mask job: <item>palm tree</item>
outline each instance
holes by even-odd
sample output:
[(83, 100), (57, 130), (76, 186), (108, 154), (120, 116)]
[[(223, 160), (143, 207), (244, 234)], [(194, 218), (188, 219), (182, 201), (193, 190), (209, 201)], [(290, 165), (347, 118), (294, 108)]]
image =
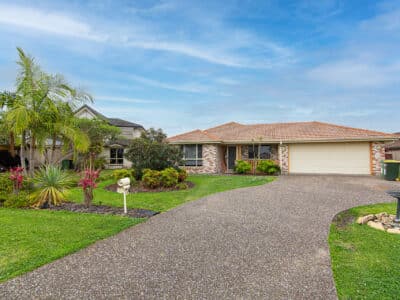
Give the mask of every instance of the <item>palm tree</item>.
[(85, 151), (88, 146), (88, 142), (84, 142), (85, 138), (83, 134), (78, 132), (76, 126), (67, 126), (73, 124), (73, 120), (67, 119), (73, 115), (65, 113), (65, 107), (69, 107), (68, 111), (73, 110), (77, 103), (81, 103), (92, 99), (90, 95), (79, 91), (69, 86), (61, 75), (54, 75), (45, 74), (35, 62), (33, 58), (25, 54), (21, 48), (17, 48), (19, 56), (18, 64), (20, 68), (17, 80), (17, 88), (15, 100), (7, 115), (7, 120), (11, 125), (12, 131), (21, 135), (21, 166), (25, 167), (25, 147), (29, 140), (29, 170), (32, 175), (35, 167), (34, 162), (34, 154), (36, 149), (43, 150), (50, 133), (56, 138), (60, 134), (66, 139), (70, 140), (78, 150)]

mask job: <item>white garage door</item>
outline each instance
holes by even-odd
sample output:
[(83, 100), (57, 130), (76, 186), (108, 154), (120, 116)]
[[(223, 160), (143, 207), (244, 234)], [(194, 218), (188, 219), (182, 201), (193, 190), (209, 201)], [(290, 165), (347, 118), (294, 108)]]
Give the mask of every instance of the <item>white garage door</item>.
[(308, 144), (293, 144), (289, 145), (289, 173), (295, 173), (348, 174), (370, 174), (370, 148), (369, 143), (310, 143)]

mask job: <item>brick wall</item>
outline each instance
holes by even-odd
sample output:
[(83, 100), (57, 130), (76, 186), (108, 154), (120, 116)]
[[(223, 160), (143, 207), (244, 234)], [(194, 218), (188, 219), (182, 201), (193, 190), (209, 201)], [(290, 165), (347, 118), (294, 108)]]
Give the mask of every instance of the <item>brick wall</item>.
[(203, 166), (191, 167), (190, 166), (184, 167), (190, 175), (191, 174), (213, 174), (221, 172), (221, 154), (220, 156), (221, 147), (217, 145), (209, 144), (204, 144), (202, 149), (203, 161)]
[(383, 142), (372, 142), (371, 144), (372, 158), (371, 156), (372, 162), (372, 175), (377, 175), (377, 176), (381, 175), (381, 161), (385, 160), (385, 143)]
[(284, 174), (288, 174), (289, 170), (289, 146), (284, 144), (278, 146), (278, 152), (279, 162), (281, 169), (281, 173)]

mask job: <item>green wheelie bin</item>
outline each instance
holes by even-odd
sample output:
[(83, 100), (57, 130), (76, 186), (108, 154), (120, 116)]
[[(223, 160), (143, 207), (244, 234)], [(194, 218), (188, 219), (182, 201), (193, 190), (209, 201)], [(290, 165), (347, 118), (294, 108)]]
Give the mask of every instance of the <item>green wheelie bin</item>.
[(383, 175), (385, 180), (393, 181), (397, 179), (400, 175), (399, 173), (400, 165), (400, 161), (392, 160), (385, 160), (383, 163)]

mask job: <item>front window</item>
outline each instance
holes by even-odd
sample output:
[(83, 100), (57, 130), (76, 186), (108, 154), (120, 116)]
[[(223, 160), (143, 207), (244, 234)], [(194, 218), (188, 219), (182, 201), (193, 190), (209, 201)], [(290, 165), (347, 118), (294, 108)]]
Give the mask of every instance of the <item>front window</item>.
[(249, 145), (248, 148), (248, 158), (251, 159), (270, 159), (271, 157), (271, 146), (269, 145)]
[(260, 145), (259, 158), (262, 159), (270, 159), (271, 157), (271, 146), (267, 145)]
[(203, 163), (202, 156), (202, 145), (199, 145), (195, 144), (193, 145), (184, 145), (182, 146), (183, 160), (185, 166), (202, 166), (202, 161)]
[(258, 157), (258, 151), (259, 153), (258, 145), (251, 145), (249, 146), (248, 147), (248, 158), (251, 159), (257, 159)]
[(123, 163), (123, 155), (124, 149), (122, 148), (111, 148), (110, 151), (110, 164), (113, 165), (122, 165)]

